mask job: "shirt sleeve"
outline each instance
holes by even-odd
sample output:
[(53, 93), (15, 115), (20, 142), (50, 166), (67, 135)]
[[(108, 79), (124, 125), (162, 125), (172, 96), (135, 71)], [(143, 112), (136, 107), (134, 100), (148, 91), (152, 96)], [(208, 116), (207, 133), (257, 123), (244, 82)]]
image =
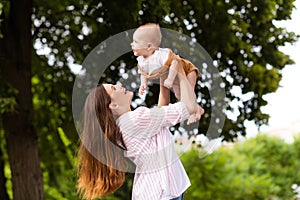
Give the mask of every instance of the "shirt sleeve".
[(183, 102), (177, 102), (179, 103), (170, 104), (166, 106), (150, 108), (144, 107), (137, 108), (136, 110), (131, 113), (130, 119), (135, 125), (139, 127), (140, 131), (140, 137), (150, 137), (158, 133), (161, 129), (165, 127), (172, 126), (187, 119), (189, 116), (188, 110)]
[(138, 73), (141, 74), (141, 68), (140, 64), (141, 62), (141, 58), (139, 57), (135, 58), (137, 59), (137, 63)]
[(179, 102), (174, 104), (170, 104), (167, 106), (160, 107), (164, 110), (165, 113), (164, 124), (162, 125), (167, 126), (172, 126), (189, 118), (190, 115), (187, 109), (185, 104), (183, 102)]

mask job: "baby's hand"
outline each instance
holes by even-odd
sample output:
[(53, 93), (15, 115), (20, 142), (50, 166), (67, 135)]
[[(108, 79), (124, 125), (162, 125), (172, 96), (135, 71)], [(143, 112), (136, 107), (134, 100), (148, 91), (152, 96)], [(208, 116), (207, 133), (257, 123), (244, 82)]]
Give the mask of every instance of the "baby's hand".
[(195, 122), (201, 119), (201, 115), (205, 114), (203, 113), (205, 112), (203, 108), (197, 104), (197, 108), (196, 112), (191, 115), (190, 116), (187, 122), (187, 126), (188, 125), (192, 123), (196, 123)]
[(147, 89), (147, 86), (143, 84), (143, 85), (140, 86), (139, 91), (140, 94), (143, 95), (145, 94), (145, 90)]
[(170, 89), (171, 87), (172, 89), (173, 83), (174, 82), (169, 79), (166, 79), (164, 82), (164, 86)]

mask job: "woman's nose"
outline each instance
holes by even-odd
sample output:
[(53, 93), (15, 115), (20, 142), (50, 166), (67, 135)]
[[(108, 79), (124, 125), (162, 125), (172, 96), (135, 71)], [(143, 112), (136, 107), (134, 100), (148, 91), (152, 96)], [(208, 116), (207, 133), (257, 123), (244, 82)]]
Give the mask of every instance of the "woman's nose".
[(120, 83), (118, 84), (117, 85), (118, 89), (122, 89), (122, 84)]

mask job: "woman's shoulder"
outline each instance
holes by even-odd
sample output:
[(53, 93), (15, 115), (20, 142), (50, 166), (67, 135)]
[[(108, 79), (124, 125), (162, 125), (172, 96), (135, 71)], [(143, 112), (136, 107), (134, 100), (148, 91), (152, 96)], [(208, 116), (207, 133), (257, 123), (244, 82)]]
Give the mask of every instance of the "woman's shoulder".
[(133, 119), (139, 116), (146, 114), (148, 111), (149, 113), (149, 108), (145, 106), (141, 106), (137, 107), (137, 108), (126, 113), (125, 113), (118, 118), (118, 121), (124, 121), (129, 119)]
[(149, 108), (145, 106), (140, 106), (130, 112), (131, 115), (140, 115), (144, 113), (149, 112), (150, 108)]
[(184, 103), (180, 101), (173, 103), (168, 103), (170, 104), (159, 107), (157, 105), (151, 106), (153, 107), (140, 106), (135, 109), (135, 110), (129, 112), (135, 112), (133, 113), (138, 112), (138, 113), (143, 112), (148, 112), (153, 110), (162, 109), (166, 107), (185, 107), (185, 103)]

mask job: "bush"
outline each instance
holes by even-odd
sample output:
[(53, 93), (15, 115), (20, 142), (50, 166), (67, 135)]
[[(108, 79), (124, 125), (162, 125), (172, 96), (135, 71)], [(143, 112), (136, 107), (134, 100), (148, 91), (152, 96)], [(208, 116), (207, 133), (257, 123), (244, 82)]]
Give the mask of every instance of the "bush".
[(296, 184), (300, 185), (298, 177), (300, 177), (299, 171), (300, 165), (300, 151), (299, 147), (300, 139), (296, 139), (294, 143), (288, 144), (278, 138), (274, 138), (263, 135), (259, 135), (258, 137), (246, 140), (246, 141), (237, 143), (232, 146), (223, 146), (213, 153), (203, 158), (199, 158), (199, 149), (195, 147), (181, 157), (187, 171), (191, 180), (192, 185), (185, 194), (186, 199), (224, 200), (228, 199), (232, 200), (239, 199), (237, 200), (245, 199), (249, 200), (266, 199), (294, 199), (295, 195), (291, 185)]

